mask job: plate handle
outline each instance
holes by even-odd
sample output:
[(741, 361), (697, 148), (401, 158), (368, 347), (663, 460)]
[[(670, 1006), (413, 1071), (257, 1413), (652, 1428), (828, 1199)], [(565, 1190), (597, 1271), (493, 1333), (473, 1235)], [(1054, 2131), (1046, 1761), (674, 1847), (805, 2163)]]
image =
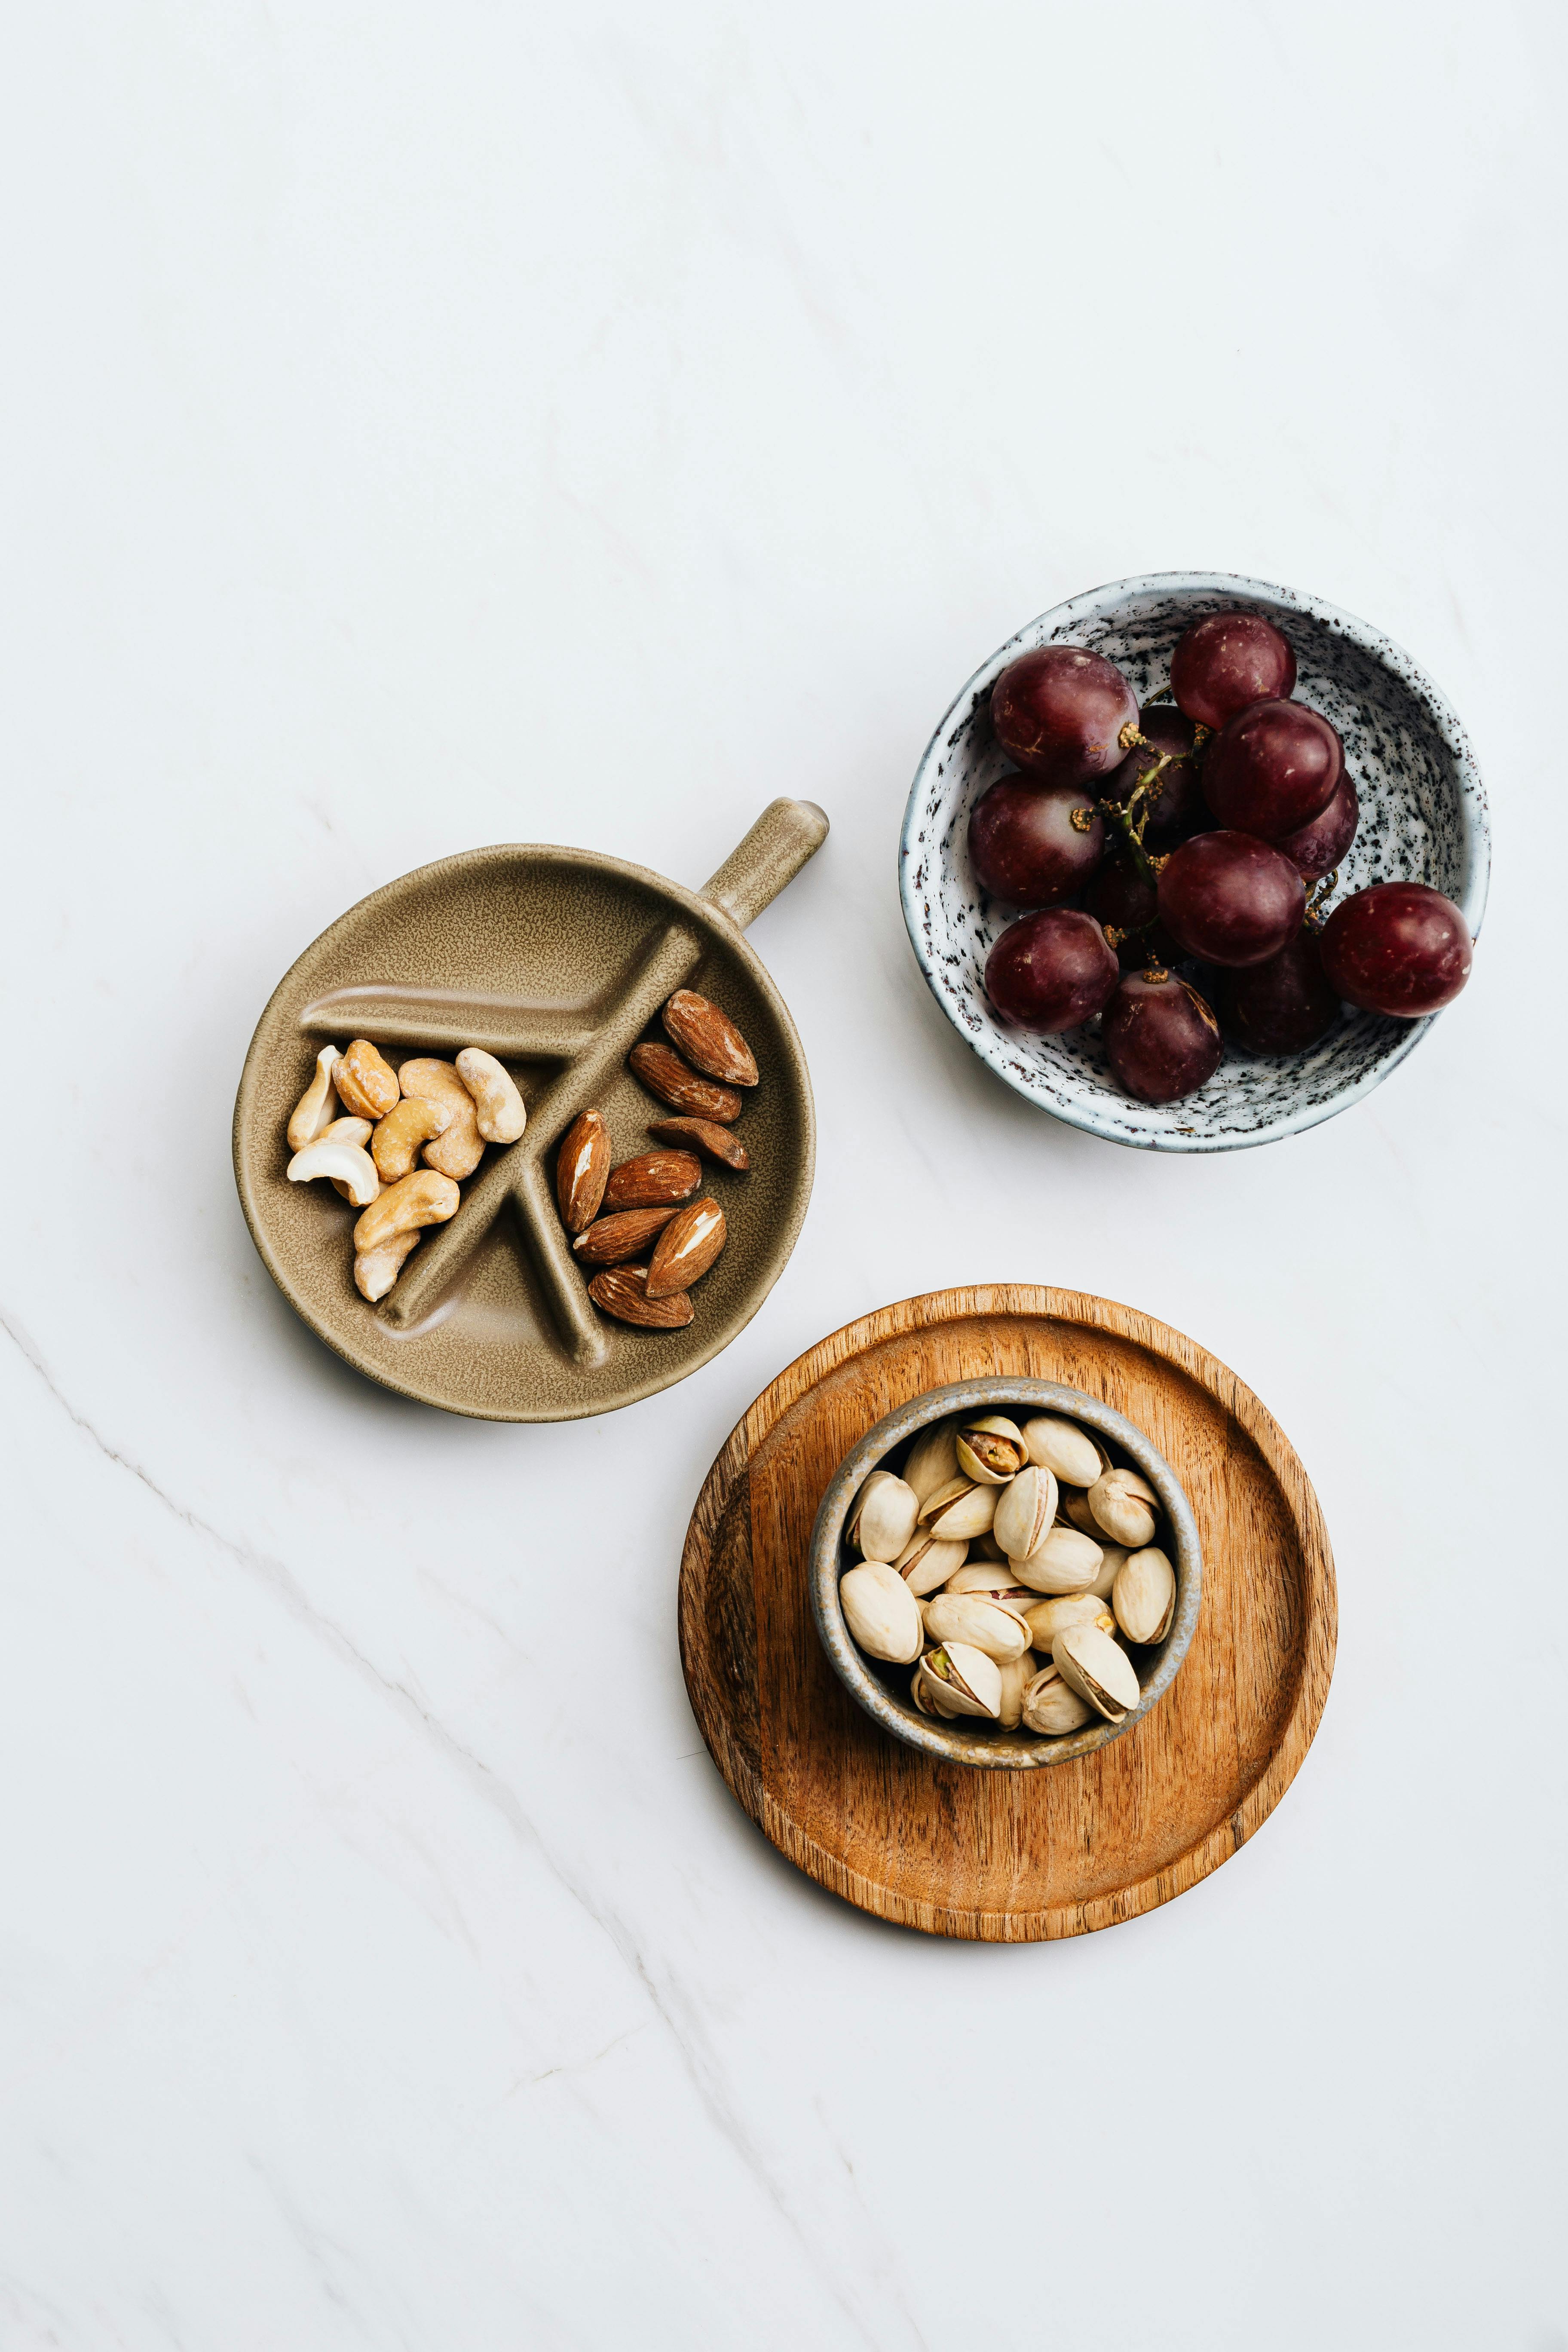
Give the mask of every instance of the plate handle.
[(700, 895), (721, 912), (741, 930), (745, 930), (810, 859), (828, 835), (829, 822), (824, 811), (812, 802), (780, 797), (767, 806), (727, 859), (702, 887)]

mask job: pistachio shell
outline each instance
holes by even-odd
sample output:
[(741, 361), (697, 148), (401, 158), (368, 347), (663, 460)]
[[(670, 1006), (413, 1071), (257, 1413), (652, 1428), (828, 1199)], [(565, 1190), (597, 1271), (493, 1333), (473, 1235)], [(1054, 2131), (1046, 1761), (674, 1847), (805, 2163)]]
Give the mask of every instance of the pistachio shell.
[(883, 1470), (873, 1471), (863, 1485), (851, 1511), (847, 1532), (849, 1542), (868, 1559), (889, 1562), (896, 1560), (914, 1532), (919, 1502), (902, 1479)]
[(1127, 1548), (1100, 1537), (1102, 1556), (1100, 1568), (1093, 1582), (1086, 1591), (1100, 1601), (1110, 1602), (1116, 1575), (1129, 1555)]
[(951, 1483), (957, 1475), (954, 1422), (939, 1422), (921, 1433), (911, 1448), (901, 1472), (906, 1483), (911, 1486), (922, 1506), (940, 1487)]
[(1016, 1559), (1012, 1564), (1016, 1581), (1045, 1594), (1087, 1591), (1100, 1569), (1101, 1548), (1077, 1529), (1053, 1525), (1037, 1550), (1027, 1558)]
[(1098, 1623), (1102, 1631), (1113, 1633), (1116, 1622), (1109, 1604), (1088, 1591), (1036, 1600), (1024, 1612), (1033, 1646), (1048, 1656), (1057, 1633), (1068, 1625), (1078, 1623)]
[(1001, 1691), (1000, 1669), (996, 1662), (982, 1651), (961, 1642), (931, 1650), (922, 1660), (921, 1671), (929, 1682), (935, 1683), (937, 1705), (958, 1714), (996, 1719), (1000, 1713)]
[(946, 1540), (932, 1535), (929, 1529), (919, 1528), (893, 1565), (912, 1593), (920, 1599), (943, 1586), (964, 1564), (969, 1546), (960, 1540)]
[(1023, 1727), (1047, 1736), (1061, 1736), (1079, 1728), (1093, 1719), (1093, 1710), (1064, 1679), (1055, 1664), (1046, 1665), (1026, 1688), (1022, 1704)]
[(1039, 1663), (1032, 1650), (1026, 1650), (1019, 1657), (1000, 1664), (1001, 1694), (998, 1720), (1004, 1729), (1016, 1729), (1020, 1727), (1024, 1692), (1037, 1674)]
[(1059, 1482), (1087, 1489), (1110, 1465), (1110, 1458), (1097, 1439), (1075, 1422), (1058, 1415), (1041, 1415), (1023, 1425), (1022, 1434), (1031, 1460), (1052, 1472)]
[(1130, 1554), (1116, 1577), (1111, 1603), (1117, 1622), (1129, 1641), (1143, 1646), (1162, 1641), (1169, 1631), (1173, 1615), (1176, 1592), (1175, 1571), (1164, 1552), (1156, 1547), (1146, 1547)]
[(970, 1540), (989, 1531), (993, 1523), (998, 1488), (960, 1477), (952, 1481), (931, 1496), (920, 1511), (920, 1521), (946, 1538)]
[(981, 1595), (940, 1592), (923, 1604), (924, 1626), (927, 1640), (939, 1644), (952, 1642), (970, 1644), (999, 1663), (1020, 1656), (1029, 1645), (1029, 1631), (1021, 1616)]
[(1092, 1623), (1065, 1627), (1053, 1640), (1051, 1657), (1066, 1680), (1098, 1713), (1115, 1724), (1123, 1720), (1127, 1711), (1137, 1705), (1141, 1695), (1137, 1675), (1125, 1653), (1110, 1634)]
[(892, 1663), (911, 1663), (920, 1656), (923, 1636), (919, 1604), (894, 1570), (881, 1562), (868, 1561), (847, 1571), (840, 1580), (839, 1596), (847, 1627), (858, 1646), (869, 1655)]
[(1015, 1476), (998, 1498), (992, 1532), (1008, 1559), (1026, 1559), (1037, 1549), (1055, 1519), (1058, 1501), (1058, 1482), (1050, 1470), (1030, 1464)]
[(1132, 1548), (1149, 1545), (1155, 1532), (1158, 1499), (1152, 1487), (1136, 1471), (1117, 1467), (1105, 1472), (1088, 1491), (1089, 1505), (1098, 1526), (1115, 1539)]
[(1009, 1564), (995, 1565), (987, 1561), (977, 1561), (963, 1565), (945, 1580), (944, 1590), (950, 1593), (973, 1593), (990, 1599), (1021, 1615), (1037, 1597), (1032, 1591), (1016, 1583)]
[(957, 1469), (979, 1483), (1002, 1485), (1015, 1475), (1028, 1460), (1027, 1449), (1017, 1425), (1003, 1415), (988, 1415), (962, 1423), (956, 1435)]

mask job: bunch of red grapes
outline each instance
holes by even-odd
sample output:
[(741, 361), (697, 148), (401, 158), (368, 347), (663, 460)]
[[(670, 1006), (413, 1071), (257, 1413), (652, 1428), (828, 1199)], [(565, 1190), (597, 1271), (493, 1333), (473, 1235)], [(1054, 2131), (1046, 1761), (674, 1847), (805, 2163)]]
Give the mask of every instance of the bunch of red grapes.
[[(992, 897), (1027, 911), (998, 938), (985, 964), (985, 991), (1003, 1017), (1035, 1034), (1058, 1034), (1101, 1015), (1107, 1056), (1119, 1083), (1138, 1100), (1161, 1105), (1194, 1092), (1215, 1074), (1225, 1037), (1257, 1055), (1300, 1052), (1320, 1040), (1338, 1019), (1341, 1003), (1407, 1019), (1435, 1012), (1459, 993), (1471, 970), (1471, 941), (1459, 909), (1432, 887), (1405, 881), (1376, 885), (1321, 913), (1358, 824), (1359, 804), (1338, 731), (1319, 712), (1292, 698), (1297, 664), (1288, 639), (1263, 615), (1241, 611), (1214, 614), (1189, 626), (1173, 653), (1169, 695), (1142, 708), (1115, 664), (1089, 649), (1054, 645), (1024, 656), (999, 676), (991, 703), (995, 737), (1020, 770), (992, 784), (971, 813), (968, 841), (975, 876)], [(1203, 988), (1171, 968), (1186, 961), (1210, 969)]]

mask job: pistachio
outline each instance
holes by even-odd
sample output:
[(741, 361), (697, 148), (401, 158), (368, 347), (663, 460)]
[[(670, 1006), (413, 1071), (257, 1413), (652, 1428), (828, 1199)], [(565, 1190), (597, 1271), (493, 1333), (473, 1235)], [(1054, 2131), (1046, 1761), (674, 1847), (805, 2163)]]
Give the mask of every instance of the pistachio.
[(1000, 1664), (1001, 1692), (998, 1719), (1003, 1729), (1014, 1730), (1020, 1727), (1024, 1694), (1038, 1672), (1038, 1662), (1031, 1650), (1026, 1650), (1019, 1657)]
[(1094, 1623), (1108, 1634), (1115, 1633), (1116, 1621), (1109, 1603), (1088, 1592), (1037, 1598), (1024, 1612), (1033, 1647), (1048, 1655), (1057, 1633), (1070, 1624)]
[(1065, 1680), (1055, 1664), (1045, 1666), (1026, 1688), (1022, 1703), (1022, 1723), (1026, 1729), (1047, 1736), (1061, 1736), (1079, 1728), (1092, 1719), (1093, 1710)]
[(958, 1470), (978, 1483), (1004, 1485), (1022, 1468), (1028, 1459), (1027, 1449), (1016, 1425), (1004, 1415), (990, 1415), (960, 1423), (955, 1438)]
[(993, 1527), (973, 1539), (971, 1548), (973, 1554), (979, 1559), (1003, 1566), (1008, 1566), (1008, 1557), (995, 1538), (994, 1531)]
[(1022, 1433), (1031, 1461), (1051, 1471), (1059, 1482), (1086, 1489), (1110, 1466), (1110, 1457), (1097, 1439), (1074, 1422), (1058, 1415), (1040, 1415), (1024, 1424)]
[(925, 1430), (916, 1440), (904, 1465), (902, 1475), (915, 1492), (922, 1506), (938, 1489), (952, 1483), (957, 1475), (955, 1442), (957, 1426), (952, 1421), (939, 1423)]
[(1030, 1463), (1013, 1478), (997, 1500), (993, 1530), (996, 1541), (1010, 1559), (1026, 1558), (1037, 1550), (1055, 1520), (1058, 1499), (1058, 1483), (1051, 1471)]
[(867, 1559), (889, 1563), (897, 1560), (914, 1533), (918, 1506), (914, 1495), (902, 1479), (883, 1470), (873, 1471), (862, 1486), (851, 1510), (847, 1528), (847, 1541)]
[(1055, 1524), (1034, 1553), (1012, 1562), (1016, 1581), (1046, 1594), (1082, 1591), (1091, 1586), (1100, 1567), (1100, 1547), (1076, 1529)]
[(980, 1594), (955, 1593), (939, 1592), (922, 1605), (926, 1637), (938, 1644), (952, 1642), (971, 1645), (999, 1663), (1020, 1656), (1030, 1645), (1029, 1630), (1020, 1615)]
[(963, 1541), (945, 1540), (932, 1535), (929, 1529), (918, 1529), (892, 1565), (919, 1599), (946, 1584), (955, 1571), (963, 1570), (969, 1547)]
[(960, 1641), (931, 1650), (921, 1662), (921, 1674), (940, 1691), (939, 1709), (995, 1720), (999, 1717), (1001, 1701), (1000, 1668), (995, 1661), (980, 1650)]
[(1098, 1541), (1103, 1538), (1106, 1532), (1096, 1518), (1090, 1507), (1087, 1491), (1063, 1495), (1060, 1498), (1060, 1511), (1074, 1528)]
[(910, 1664), (920, 1658), (923, 1638), (920, 1605), (893, 1569), (880, 1561), (868, 1561), (847, 1571), (840, 1580), (839, 1596), (847, 1627), (858, 1646), (871, 1656), (892, 1663)]
[(910, 1692), (912, 1702), (919, 1712), (929, 1717), (936, 1717), (946, 1713), (935, 1704), (935, 1685), (924, 1676), (921, 1664), (917, 1663), (911, 1678)]
[(945, 1538), (971, 1540), (988, 1532), (992, 1527), (997, 1497), (996, 1487), (973, 1482), (960, 1475), (935, 1491), (919, 1509), (920, 1522)]
[(1089, 1506), (1099, 1527), (1116, 1540), (1134, 1549), (1150, 1544), (1155, 1532), (1158, 1500), (1153, 1488), (1135, 1470), (1114, 1467), (1102, 1475), (1089, 1490)]
[(1127, 1547), (1107, 1540), (1102, 1536), (1100, 1539), (1102, 1556), (1100, 1567), (1092, 1584), (1086, 1589), (1093, 1597), (1109, 1603), (1113, 1590), (1115, 1578), (1121, 1568), (1130, 1555)]
[(970, 1593), (981, 1595), (1022, 1615), (1037, 1596), (1030, 1590), (1015, 1581), (1009, 1563), (997, 1567), (986, 1560), (963, 1565), (947, 1579), (943, 1589), (950, 1593)]
[(1111, 1723), (1121, 1723), (1129, 1710), (1137, 1705), (1141, 1695), (1136, 1671), (1115, 1640), (1095, 1624), (1079, 1624), (1066, 1627), (1053, 1639), (1052, 1659), (1066, 1681), (1095, 1710)]
[(1146, 1547), (1130, 1554), (1116, 1577), (1112, 1598), (1115, 1618), (1129, 1641), (1142, 1646), (1163, 1641), (1170, 1630), (1175, 1604), (1176, 1584), (1173, 1569), (1165, 1552), (1155, 1547)]

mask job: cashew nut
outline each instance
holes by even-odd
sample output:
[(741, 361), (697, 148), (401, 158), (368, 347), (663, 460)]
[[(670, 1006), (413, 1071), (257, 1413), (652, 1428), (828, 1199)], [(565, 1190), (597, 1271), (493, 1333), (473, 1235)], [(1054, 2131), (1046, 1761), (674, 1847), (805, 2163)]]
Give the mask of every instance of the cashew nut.
[(307, 1182), (322, 1178), (338, 1181), (347, 1188), (345, 1195), (362, 1209), (376, 1202), (381, 1189), (380, 1179), (369, 1154), (360, 1146), (344, 1141), (331, 1141), (321, 1139), (298, 1151), (288, 1165), (287, 1177), (291, 1182)]
[(390, 1112), (399, 1098), (397, 1077), (374, 1045), (366, 1039), (354, 1040), (333, 1071), (333, 1081), (346, 1111), (375, 1120)]
[(449, 1219), (458, 1208), (460, 1196), (457, 1181), (429, 1168), (414, 1171), (372, 1200), (355, 1225), (353, 1238), (356, 1254), (365, 1256), (399, 1234)]
[(357, 1254), (353, 1264), (353, 1280), (362, 1296), (374, 1305), (390, 1291), (405, 1262), (422, 1237), (421, 1229), (413, 1228), (383, 1242), (373, 1250)]
[(526, 1109), (517, 1086), (499, 1059), (482, 1049), (468, 1046), (458, 1053), (456, 1061), (457, 1073), (475, 1103), (478, 1131), (486, 1141), (502, 1144), (513, 1142), (522, 1135), (526, 1121)]
[(426, 1097), (410, 1096), (404, 1098), (379, 1122), (370, 1141), (371, 1153), (381, 1174), (388, 1183), (399, 1181), (413, 1170), (417, 1146), (444, 1133), (455, 1115), (455, 1106), (447, 1101), (437, 1101)]
[(480, 1161), (486, 1144), (479, 1130), (474, 1102), (451, 1062), (429, 1057), (414, 1059), (403, 1065), (398, 1074), (403, 1094), (450, 1106), (455, 1115), (442, 1133), (424, 1147), (423, 1156), (426, 1165), (458, 1181), (468, 1177)]
[[(331, 1121), (314, 1140), (318, 1142), (341, 1142), (363, 1148), (370, 1144), (372, 1134), (372, 1122), (358, 1117), (342, 1117)], [(366, 1204), (363, 1197), (357, 1198), (352, 1186), (341, 1177), (331, 1180), (340, 1197), (353, 1201), (360, 1207)]]
[(299, 1151), (316, 1139), (336, 1114), (338, 1106), (333, 1081), (334, 1067), (343, 1059), (337, 1046), (329, 1044), (318, 1054), (316, 1073), (289, 1118), (286, 1133), (290, 1151)]

